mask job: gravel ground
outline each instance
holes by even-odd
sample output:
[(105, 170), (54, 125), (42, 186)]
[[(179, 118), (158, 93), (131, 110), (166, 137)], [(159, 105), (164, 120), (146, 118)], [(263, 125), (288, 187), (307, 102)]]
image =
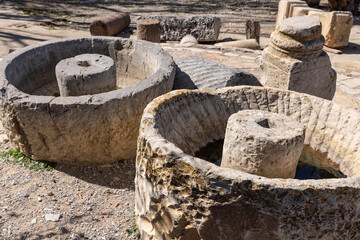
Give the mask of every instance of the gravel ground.
[[(58, 165), (51, 171), (42, 170), (36, 171), (23, 166), (19, 163), (14, 164), (12, 158), (0, 158), (0, 239), (134, 239), (138, 238), (134, 217), (134, 178), (135, 174), (134, 161), (126, 161), (113, 164), (78, 167)], [(1, 148), (9, 148), (8, 144), (3, 144)]]

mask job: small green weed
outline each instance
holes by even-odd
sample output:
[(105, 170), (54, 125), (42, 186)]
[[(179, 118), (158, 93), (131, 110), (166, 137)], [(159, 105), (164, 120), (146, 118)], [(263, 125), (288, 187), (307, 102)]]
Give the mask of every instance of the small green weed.
[(129, 210), (127, 211), (133, 212), (133, 215), (131, 221), (132, 224), (131, 227), (126, 230), (128, 234), (128, 236), (132, 236), (131, 235), (138, 237), (136, 238), (139, 238), (139, 230), (136, 224), (135, 214), (134, 209), (135, 208), (131, 207), (127, 209)]
[(9, 161), (12, 161), (13, 164), (19, 164), (31, 170), (40, 171), (38, 170), (45, 171), (43, 170), (50, 171), (54, 168), (55, 168), (56, 164), (55, 162), (43, 161), (34, 161), (30, 159), (18, 151), (16, 150), (11, 149), (9, 150), (1, 153), (1, 157)]

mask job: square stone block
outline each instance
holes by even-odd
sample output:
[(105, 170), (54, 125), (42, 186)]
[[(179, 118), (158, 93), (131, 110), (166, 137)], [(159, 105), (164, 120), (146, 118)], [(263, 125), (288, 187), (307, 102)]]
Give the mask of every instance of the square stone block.
[(322, 34), (325, 38), (325, 41), (324, 45), (328, 47), (334, 48), (338, 48), (347, 46), (348, 44), (351, 29), (353, 22), (353, 17), (351, 12), (344, 12), (336, 11), (332, 12), (316, 11), (310, 11), (308, 14), (309, 17), (313, 17), (319, 19), (322, 24)]
[(261, 62), (262, 74), (261, 83), (265, 86), (278, 88), (286, 90), (290, 90), (309, 94), (331, 100), (335, 94), (336, 86), (336, 73), (332, 68), (327, 53), (323, 52), (318, 56), (300, 60), (290, 57), (285, 57), (281, 56), (272, 49), (268, 47), (269, 48), (264, 49)]
[(278, 8), (278, 12), (277, 16), (276, 25), (280, 24), (281, 21), (292, 16), (293, 15), (291, 15), (293, 11), (292, 9), (295, 4), (297, 4), (297, 6), (300, 6), (307, 7), (307, 6), (306, 2), (297, 0), (281, 0), (279, 3)]

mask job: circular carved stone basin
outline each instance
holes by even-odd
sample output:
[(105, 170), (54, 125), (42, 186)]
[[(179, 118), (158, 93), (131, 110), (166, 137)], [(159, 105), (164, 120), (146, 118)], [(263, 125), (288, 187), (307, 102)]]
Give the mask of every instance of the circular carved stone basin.
[[(316, 239), (358, 239), (360, 228), (360, 177), (360, 114), (355, 109), (347, 108), (327, 100), (304, 94), (268, 88), (246, 87), (235, 87), (212, 91), (174, 91), (159, 97), (152, 101), (146, 108), (141, 122), (136, 163), (136, 217), (143, 239)], [(224, 138), (227, 120), (231, 114), (246, 109), (258, 109), (288, 116), (303, 124), (306, 128), (305, 139), (304, 161), (314, 166), (340, 171), (348, 177), (314, 180), (280, 179), (262, 177), (231, 169), (219, 167), (202, 159), (194, 157), (195, 152), (211, 142)]]
[[(148, 42), (111, 37), (88, 37), (45, 42), (27, 47), (6, 56), (0, 64), (1, 105), (2, 121), (12, 144), (24, 154), (35, 160), (45, 160), (75, 164), (102, 163), (116, 162), (121, 159), (129, 159), (135, 157), (136, 151), (136, 139), (138, 135), (138, 128), (143, 110), (152, 99), (171, 90), (175, 72), (175, 65), (171, 56), (159, 46)], [(84, 53), (108, 55), (114, 60), (116, 66), (117, 90), (97, 94), (72, 97), (60, 97), (55, 74), (55, 65), (63, 59), (76, 56)]]

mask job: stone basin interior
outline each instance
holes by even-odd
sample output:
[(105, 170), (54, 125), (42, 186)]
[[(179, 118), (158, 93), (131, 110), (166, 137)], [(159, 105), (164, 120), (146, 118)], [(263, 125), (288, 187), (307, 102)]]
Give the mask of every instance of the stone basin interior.
[[(342, 129), (338, 130), (339, 124), (346, 123), (350, 129), (353, 123), (346, 122), (349, 115), (338, 113), (340, 107), (331, 102), (318, 98), (312, 99), (306, 95), (297, 96), (294, 92), (293, 97), (288, 93), (278, 93), (274, 90), (256, 89), (252, 91), (248, 90), (239, 93), (227, 92), (217, 94), (202, 92), (189, 94), (185, 97), (178, 97), (172, 105), (168, 105), (169, 111), (159, 111), (157, 117), (168, 120), (165, 125), (163, 121), (157, 121), (159, 132), (161, 136), (179, 148), (186, 154), (213, 162), (217, 161), (221, 157), (223, 140), (225, 136), (227, 121), (230, 116), (240, 110), (254, 109), (274, 112), (294, 118), (305, 126), (306, 130), (304, 148), (300, 160), (299, 168), (304, 164), (313, 166), (319, 169), (323, 169), (330, 173), (326, 177), (352, 177), (358, 174), (355, 170), (358, 166), (356, 159), (356, 144), (343, 142), (353, 139), (346, 136), (347, 132)], [(204, 149), (212, 150), (204, 156)], [(350, 149), (341, 149), (345, 145)], [(325, 115), (328, 119), (323, 119)]]
[[(109, 38), (103, 38), (101, 39), (72, 39), (65, 41), (54, 43), (50, 43), (23, 53), (21, 57), (15, 58), (8, 66), (6, 75), (10, 83), (23, 92), (32, 95), (55, 96), (59, 96), (59, 90), (56, 79), (55, 71), (55, 67), (61, 60), (85, 53), (95, 53), (110, 56), (114, 61), (116, 65), (116, 89), (124, 88), (138, 83), (154, 74), (158, 68), (156, 59), (157, 55), (150, 52), (153, 50), (142, 47), (141, 43), (119, 38), (116, 40)], [(86, 61), (82, 64), (86, 68)]]
[[(316, 152), (309, 146), (305, 146), (299, 160), (297, 167), (295, 179), (303, 180), (310, 179), (318, 179), (339, 178), (343, 178), (348, 177), (341, 172), (341, 171), (330, 168), (322, 168), (321, 163), (317, 166), (311, 165), (306, 162), (321, 162), (321, 160), (316, 157), (321, 153), (315, 154), (310, 154)], [(208, 143), (202, 148), (196, 152), (194, 156), (205, 160), (219, 166), (221, 165), (221, 160), (223, 149), (224, 139), (219, 139), (212, 142)], [(269, 128), (268, 121), (261, 121), (259, 125), (264, 127)], [(310, 158), (312, 159), (305, 159)]]

